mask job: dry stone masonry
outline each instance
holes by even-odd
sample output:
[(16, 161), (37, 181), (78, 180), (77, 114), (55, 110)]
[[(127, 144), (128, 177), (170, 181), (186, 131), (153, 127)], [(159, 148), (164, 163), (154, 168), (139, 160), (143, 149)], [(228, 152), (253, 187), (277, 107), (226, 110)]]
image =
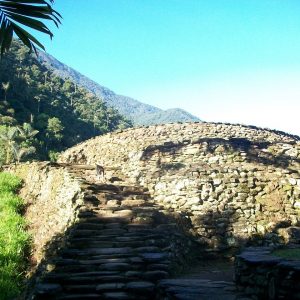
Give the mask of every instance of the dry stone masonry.
[(65, 233), (71, 225), (75, 222), (78, 211), (83, 202), (83, 192), (80, 186), (80, 181), (73, 176), (64, 168), (53, 167), (48, 163), (32, 163), (30, 164), (23, 164), (10, 167), (9, 171), (13, 172), (23, 179), (24, 185), (20, 192), (20, 196), (25, 200), (26, 208), (26, 217), (29, 231), (32, 237), (32, 262), (33, 266), (38, 266), (48, 254), (55, 255), (56, 250), (62, 246)]
[(80, 205), (76, 219), (64, 234), (65, 243), (53, 256), (48, 258), (45, 272), (39, 276), (26, 299), (39, 299), (43, 300), (64, 299), (160, 299), (160, 289), (158, 284), (161, 279), (167, 278), (181, 267), (187, 259), (192, 244), (178, 227), (171, 216), (162, 207), (155, 204), (145, 188), (129, 185), (124, 182), (116, 184), (97, 183), (94, 169), (90, 170), (82, 166), (65, 166), (72, 176), (81, 179), (81, 188), (84, 193), (82, 205)]
[(123, 178), (134, 183), (148, 188), (156, 203), (171, 211), (180, 214), (187, 230), (202, 245), (206, 246), (209, 251), (217, 251), (239, 246), (246, 242), (268, 245), (297, 241), (299, 221), (300, 205), (300, 146), (299, 137), (280, 132), (238, 125), (207, 123), (186, 123), (184, 124), (171, 124), (137, 128), (109, 134), (95, 138), (71, 148), (61, 155), (60, 162), (93, 164), (100, 163), (112, 177)]
[(272, 300), (279, 299), (300, 299), (300, 261), (298, 260), (285, 259), (274, 255), (274, 249), (267, 247), (249, 247), (236, 257), (236, 283), (238, 287), (246, 293), (252, 296), (253, 299), (268, 299)]
[[(279, 278), (283, 278), (284, 286), (274, 292), (274, 281), (268, 274), (278, 274), (279, 259), (270, 263), (264, 251), (281, 244), (300, 244), (300, 215), (300, 138), (280, 132), (239, 125), (204, 123), (188, 123), (160, 125), (131, 129), (100, 136), (80, 144), (61, 154), (58, 164), (36, 163), (11, 166), (10, 170), (23, 178), (25, 184), (20, 194), (27, 202), (26, 215), (33, 238), (33, 262), (38, 266), (25, 299), (181, 299), (229, 299), (274, 299), (279, 295), (290, 295), (290, 290), (284, 288), (291, 286), (298, 295), (299, 270), (298, 261), (285, 263)], [(232, 257), (232, 251), (246, 244), (272, 247), (270, 248), (252, 248), (238, 256), (236, 265), (238, 286), (242, 291), (237, 291), (230, 277), (231, 269), (224, 269), (224, 275), (204, 270), (195, 263), (202, 259), (201, 265), (207, 257), (217, 253)], [(178, 275), (181, 270), (192, 262), (198, 272)], [(96, 178), (95, 164), (103, 165), (106, 178)], [(256, 289), (256, 277), (258, 273), (260, 287)], [(260, 257), (263, 266), (256, 264)]]

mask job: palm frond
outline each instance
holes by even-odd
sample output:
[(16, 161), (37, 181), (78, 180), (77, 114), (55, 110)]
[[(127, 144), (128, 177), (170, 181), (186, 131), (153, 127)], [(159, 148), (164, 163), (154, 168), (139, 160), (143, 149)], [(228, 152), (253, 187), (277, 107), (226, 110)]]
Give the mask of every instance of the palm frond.
[(34, 50), (36, 53), (36, 46), (44, 50), (45, 50), (43, 45), (33, 36), (21, 26), (24, 26), (46, 34), (51, 38), (53, 37), (53, 33), (49, 29), (41, 20), (48, 20), (54, 23), (58, 27), (61, 22), (62, 17), (57, 11), (52, 8), (53, 0), (48, 1), (44, 0), (0, 0), (0, 47), (1, 57), (9, 49), (13, 38), (13, 34), (16, 34), (20, 39), (30, 50)]
[(21, 137), (25, 139), (29, 139), (33, 137), (39, 133), (39, 131), (34, 129), (33, 128), (29, 123), (25, 123), (24, 122), (23, 127), (19, 127), (19, 125), (17, 128)]

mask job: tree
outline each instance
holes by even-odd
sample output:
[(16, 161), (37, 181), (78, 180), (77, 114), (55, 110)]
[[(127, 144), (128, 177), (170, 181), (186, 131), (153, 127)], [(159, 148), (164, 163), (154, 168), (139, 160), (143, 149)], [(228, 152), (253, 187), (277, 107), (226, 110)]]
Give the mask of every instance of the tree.
[(0, 0), (0, 44), (1, 58), (5, 52), (8, 51), (11, 45), (13, 34), (16, 34), (25, 45), (31, 50), (37, 51), (36, 46), (40, 47), (41, 49), (45, 50), (44, 46), (33, 36), (23, 28), (16, 23), (18, 23), (30, 28), (46, 34), (48, 34), (52, 40), (53, 34), (45, 24), (41, 20), (50, 20), (58, 27), (61, 22), (61, 15), (56, 11), (52, 7), (54, 0)]
[(20, 145), (16, 144), (15, 143), (13, 150), (14, 155), (14, 159), (19, 163), (20, 163), (20, 160), (25, 156), (27, 156), (31, 154), (35, 153), (36, 149), (36, 148), (32, 146), (28, 147), (20, 147)]
[(18, 126), (19, 135), (22, 139), (26, 140), (26, 141), (31, 139), (39, 133), (39, 131), (34, 129), (29, 123), (24, 123), (22, 127)]
[(13, 159), (13, 156), (16, 144), (16, 139), (18, 134), (18, 130), (17, 127), (9, 127), (6, 131), (1, 133), (0, 135), (0, 139), (1, 139), (4, 145), (5, 153), (6, 154), (5, 161), (6, 164), (10, 163)]
[(61, 122), (57, 117), (53, 117), (48, 119), (47, 134), (49, 137), (55, 140), (60, 141), (62, 138), (63, 137), (62, 132), (64, 128)]
[(6, 164), (10, 163), (14, 161), (20, 162), (23, 156), (29, 155), (35, 153), (36, 149), (33, 145), (33, 141), (34, 136), (38, 134), (38, 131), (33, 129), (31, 125), (25, 122), (21, 128), (21, 126), (13, 127), (9, 127), (1, 126), (0, 131), (0, 144), (3, 148), (0, 157), (0, 162), (1, 164), (1, 159), (5, 161)]

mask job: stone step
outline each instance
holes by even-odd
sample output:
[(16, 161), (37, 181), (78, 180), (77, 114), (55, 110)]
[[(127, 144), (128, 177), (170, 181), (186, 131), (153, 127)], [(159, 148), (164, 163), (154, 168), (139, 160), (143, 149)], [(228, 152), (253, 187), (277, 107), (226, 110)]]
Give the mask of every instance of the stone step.
[(131, 214), (133, 212), (133, 208), (131, 207), (127, 207), (123, 206), (122, 207), (120, 203), (116, 203), (117, 200), (109, 200), (107, 204), (98, 206), (99, 207), (95, 207), (92, 212), (98, 214), (104, 212), (118, 213), (124, 211), (124, 213), (128, 213), (130, 211)]
[(60, 264), (62, 265), (58, 265), (53, 273), (53, 274), (70, 273), (90, 272), (98, 272), (98, 266), (96, 265), (78, 265), (72, 264), (68, 265), (64, 265)]
[(124, 199), (126, 200), (121, 201), (120, 205), (122, 206), (120, 207), (137, 207), (149, 205), (149, 202), (145, 201), (147, 200), (139, 199), (141, 200), (137, 199), (136, 200), (134, 199)]
[(99, 203), (100, 200), (98, 199), (101, 197), (98, 197), (94, 194), (85, 194), (83, 200), (87, 202), (94, 202)]
[(77, 249), (67, 249), (62, 251), (63, 254), (71, 254), (79, 256), (90, 255), (115, 255), (119, 254), (124, 255), (129, 255), (132, 253), (133, 249), (134, 248), (129, 247), (115, 248), (110, 247), (108, 248), (100, 248), (94, 247), (96, 248), (90, 247), (89, 248), (85, 248), (85, 249), (80, 251)]
[[(168, 278), (171, 267), (170, 256), (168, 252), (164, 252), (170, 244), (168, 237), (175, 228), (166, 224), (170, 221), (158, 210), (162, 210), (162, 206), (156, 204), (151, 200), (149, 191), (145, 188), (137, 186), (132, 186), (124, 182), (120, 182), (116, 185), (107, 183), (92, 183), (87, 181), (81, 185), (86, 189), (84, 197), (84, 202), (78, 214), (79, 220), (73, 228), (67, 242), (67, 247), (60, 251), (60, 257), (53, 261), (55, 269), (46, 275), (43, 282), (57, 288), (57, 292), (50, 291), (43, 294), (44, 298), (39, 299), (127, 299), (151, 300), (159, 299), (157, 287), (158, 281)], [(77, 176), (82, 176), (93, 181), (94, 171), (85, 173), (76, 169)]]
[(113, 200), (108, 200), (104, 203), (103, 204), (98, 206), (96, 209), (101, 210), (111, 210), (113, 211), (119, 208), (120, 210), (120, 206), (121, 202), (120, 200), (112, 199)]
[(72, 244), (73, 242), (77, 243), (76, 242), (80, 243), (81, 242), (87, 242), (91, 241), (98, 242), (104, 241), (102, 242), (117, 242), (119, 237), (119, 235), (105, 235), (99, 234), (91, 237), (89, 236), (85, 237), (85, 236), (74, 236), (69, 239), (69, 243)]
[(120, 201), (126, 199), (126, 197), (125, 196), (120, 194), (115, 193), (113, 194), (105, 194), (105, 199), (109, 201), (111, 200), (115, 200)]
[(88, 229), (79, 229), (75, 231), (72, 235), (72, 237), (79, 236), (94, 236), (99, 234), (108, 236), (107, 235), (111, 236), (115, 235), (119, 236), (125, 234), (123, 233), (127, 233), (127, 230), (123, 228), (108, 228), (104, 229), (105, 228), (101, 229), (94, 230)]
[(147, 270), (152, 271), (157, 270), (169, 272), (171, 268), (170, 264), (166, 263), (155, 263), (151, 264), (148, 264), (147, 266)]
[(99, 229), (101, 230), (107, 228), (105, 225), (106, 224), (98, 223), (81, 222), (77, 223), (76, 223), (74, 227), (74, 230), (82, 229), (85, 230), (99, 230)]
[(135, 292), (136, 291), (153, 291), (155, 289), (155, 285), (151, 282), (147, 281), (134, 281), (126, 284), (126, 289), (131, 290)]
[(141, 247), (129, 247), (115, 248), (109, 247), (111, 248), (99, 247), (101, 248), (93, 247), (88, 247), (81, 249), (68, 249), (64, 250), (61, 252), (64, 257), (67, 255), (74, 257), (91, 256), (110, 255), (108, 256), (117, 255), (133, 255), (136, 253), (150, 252), (153, 253), (160, 253), (162, 252), (160, 248), (156, 246), (145, 246)]
[(59, 278), (51, 277), (45, 277), (44, 281), (47, 282), (47, 281), (52, 283), (54, 282), (58, 282), (63, 285), (69, 284), (74, 285), (72, 284), (87, 285), (85, 284), (92, 285), (110, 282), (126, 282), (130, 280), (130, 278), (129, 278), (124, 275), (118, 275), (120, 274), (112, 275), (92, 276), (72, 276), (71, 274), (66, 277), (62, 278), (58, 277)]
[(93, 299), (105, 299), (100, 297), (102, 296), (99, 294), (93, 293), (89, 293), (79, 294), (75, 293), (77, 294), (63, 295), (59, 297), (55, 298), (55, 300), (83, 300), (88, 299), (86, 300)]
[(92, 237), (88, 235), (84, 235), (83, 232), (82, 232), (78, 234), (73, 233), (75, 234), (69, 239), (70, 244), (73, 241), (89, 241), (91, 240), (99, 242), (100, 241), (114, 242), (121, 241), (129, 241), (142, 240), (146, 238), (149, 239), (163, 239), (167, 233), (168, 232), (162, 231), (156, 231), (154, 230), (146, 232), (142, 228), (141, 230), (133, 229), (129, 229), (129, 230), (122, 234), (116, 234), (112, 231), (109, 235), (109, 232), (105, 232), (105, 234), (102, 234), (102, 232), (99, 232)]
[(119, 186), (122, 192), (132, 192), (130, 191), (145, 193), (145, 194), (148, 193), (148, 189), (140, 186), (129, 185), (131, 186), (123, 185), (123, 186), (121, 185)]
[(156, 253), (150, 252), (140, 253), (141, 258), (146, 262), (153, 263), (157, 263), (170, 264), (170, 261), (168, 261), (168, 257), (169, 258), (167, 253), (160, 253), (154, 252)]
[(123, 258), (125, 263), (126, 261), (132, 265), (134, 264), (134, 269), (139, 268), (142, 270), (157, 270), (168, 271), (170, 262), (165, 259), (165, 257), (158, 259), (157, 260), (157, 256), (153, 257), (156, 259), (151, 259), (143, 258), (141, 254), (137, 256), (124, 256), (117, 258), (112, 256), (110, 257), (102, 257), (104, 256), (96, 257), (89, 257), (87, 261), (84, 257), (81, 259), (64, 259), (66, 258), (57, 259), (56, 262), (55, 274), (66, 273), (71, 272), (71, 273), (94, 272), (99, 272), (99, 265), (94, 263), (94, 261), (99, 261), (101, 265), (101, 263), (108, 262), (106, 263), (113, 262), (118, 262), (118, 258), (121, 263)]
[(166, 234), (168, 234), (168, 231), (157, 230), (154, 228), (144, 229), (146, 228), (137, 229), (139, 228), (130, 228), (132, 229), (128, 229), (128, 231), (121, 236), (124, 237), (141, 237), (149, 239), (161, 239), (166, 237)]
[(148, 240), (140, 241), (135, 241), (123, 242), (119, 242), (119, 245), (125, 246), (129, 246), (133, 248), (145, 246), (147, 247), (150, 246), (155, 246), (160, 248), (164, 248), (168, 246), (169, 246), (170, 243), (164, 239), (146, 239)]
[[(141, 247), (147, 245), (147, 246), (154, 245), (162, 245), (162, 244), (158, 242), (152, 241), (151, 240), (147, 242), (143, 241), (129, 241), (125, 242), (103, 241), (96, 241), (92, 239), (88, 241), (73, 241), (69, 244), (68, 248), (71, 249), (76, 248), (80, 250), (87, 247), (107, 248), (110, 247), (112, 248), (117, 247), (133, 247), (131, 248)], [(163, 245), (166, 246), (166, 244)]]
[(81, 284), (75, 285), (67, 284), (63, 286), (64, 291), (67, 293), (74, 293), (78, 294), (83, 293), (92, 293), (96, 292), (96, 288), (98, 284)]
[[(77, 299), (121, 299), (139, 299), (144, 300), (151, 299), (155, 299), (155, 286), (153, 283), (145, 281), (137, 281), (135, 282), (130, 282), (126, 284), (120, 282), (114, 283), (116, 282), (110, 283), (100, 284), (96, 286), (96, 292), (94, 292), (94, 285), (76, 285), (78, 286), (70, 285), (66, 285), (66, 290), (71, 292), (70, 294), (66, 294), (54, 298), (57, 299)], [(90, 286), (92, 289), (92, 294), (90, 290), (89, 293), (73, 293), (78, 292), (87, 291)]]
[(107, 292), (103, 294), (103, 299), (112, 300), (129, 300), (136, 299), (133, 296), (125, 292)]
[[(64, 259), (71, 259), (79, 260), (77, 259), (83, 260), (87, 258), (85, 255), (87, 255), (82, 251), (81, 251), (73, 249), (71, 250), (66, 249), (62, 251), (61, 252), (61, 256), (57, 257), (58, 262), (61, 258)], [(93, 254), (88, 256), (88, 259), (92, 260), (93, 259), (101, 259), (124, 258), (130, 258), (136, 256), (134, 253), (122, 254), (118, 254), (114, 253), (112, 254), (108, 254), (104, 255), (104, 254), (101, 255), (97, 254)]]
[(77, 285), (64, 285), (64, 291), (69, 292), (97, 292), (101, 293), (109, 291), (115, 291), (119, 290), (124, 289), (125, 285), (125, 283), (121, 282), (112, 282), (110, 283), (95, 284)]
[(108, 185), (104, 184), (102, 185), (90, 184), (83, 188), (87, 191), (90, 192), (97, 194), (100, 193), (121, 193), (121, 191), (118, 186), (112, 185)]
[(149, 192), (146, 192), (140, 195), (132, 195), (132, 197), (127, 197), (128, 200), (132, 199), (135, 200), (148, 200), (146, 201), (151, 203), (152, 201), (154, 204), (154, 199), (153, 201)]
[(63, 283), (71, 278), (75, 278), (80, 277), (80, 278), (85, 277), (98, 277), (100, 278), (102, 276), (106, 277), (107, 276), (113, 276), (118, 275), (121, 273), (117, 271), (90, 271), (88, 272), (74, 272), (70, 273), (66, 272), (54, 273), (50, 273), (46, 275), (45, 275), (44, 279), (45, 281), (53, 283), (54, 282), (59, 282)]
[(94, 215), (82, 216), (78, 215), (80, 222), (97, 223), (105, 223), (103, 224), (112, 223), (126, 224), (130, 223), (130, 220), (125, 218), (114, 216), (108, 216), (106, 217)]
[(132, 211), (126, 210), (114, 211), (111, 209), (102, 209), (104, 210), (85, 211), (79, 213), (78, 216), (80, 218), (98, 218), (99, 220), (112, 219), (116, 218), (115, 219), (119, 218), (125, 220), (129, 222), (131, 219), (133, 214)]
[[(85, 241), (75, 241), (69, 242), (68, 247), (68, 249), (72, 250), (76, 250), (81, 251), (86, 248), (112, 248), (120, 246), (120, 244), (112, 242), (113, 241), (94, 241), (92, 240), (87, 242)], [(121, 245), (124, 246), (124, 243)], [(127, 246), (126, 244), (125, 246)]]

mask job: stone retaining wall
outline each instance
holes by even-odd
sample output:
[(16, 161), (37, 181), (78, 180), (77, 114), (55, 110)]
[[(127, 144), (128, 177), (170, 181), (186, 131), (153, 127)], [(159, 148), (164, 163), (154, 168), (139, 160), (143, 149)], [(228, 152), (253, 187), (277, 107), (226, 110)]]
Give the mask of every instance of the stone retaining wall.
[(300, 278), (300, 261), (296, 261), (288, 260), (274, 256), (272, 256), (272, 248), (261, 247), (259, 248), (248, 248), (241, 254), (236, 257), (235, 267), (236, 283), (240, 289), (250, 295), (252, 299), (268, 299), (272, 300), (279, 299), (300, 299), (300, 288), (299, 284)]
[(33, 266), (39, 264), (47, 256), (55, 255), (56, 251), (63, 245), (64, 236), (69, 227), (75, 222), (77, 211), (83, 200), (83, 195), (78, 180), (71, 176), (69, 172), (63, 168), (55, 168), (46, 163), (32, 163), (30, 164), (23, 164), (10, 167), (9, 171), (14, 173), (18, 176), (23, 179), (24, 185), (20, 192), (20, 196), (25, 200), (26, 208), (26, 218), (28, 225), (28, 229), (32, 237), (32, 260)]
[(190, 225), (190, 231), (198, 241), (212, 249), (220, 250), (251, 241), (272, 245), (288, 241), (293, 238), (289, 233), (289, 226), (299, 226), (300, 206), (300, 145), (299, 138), (279, 132), (238, 125), (206, 123), (186, 123), (161, 125), (132, 129), (101, 136), (78, 145), (64, 152), (60, 158), (61, 162), (85, 163), (90, 164), (100, 163), (115, 176), (121, 177), (149, 188), (153, 198), (167, 209), (183, 214)]

